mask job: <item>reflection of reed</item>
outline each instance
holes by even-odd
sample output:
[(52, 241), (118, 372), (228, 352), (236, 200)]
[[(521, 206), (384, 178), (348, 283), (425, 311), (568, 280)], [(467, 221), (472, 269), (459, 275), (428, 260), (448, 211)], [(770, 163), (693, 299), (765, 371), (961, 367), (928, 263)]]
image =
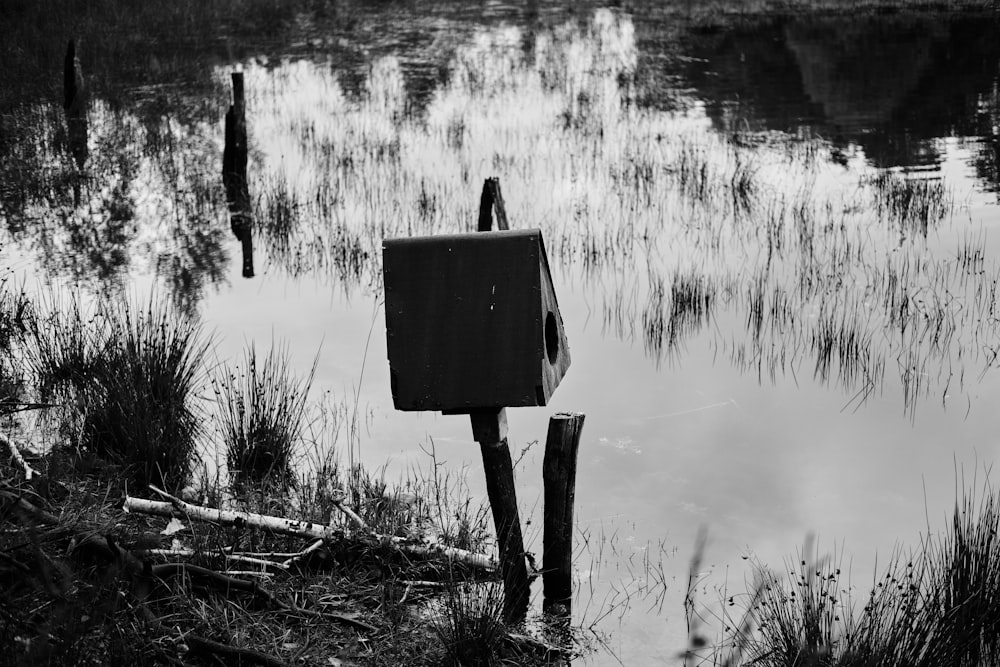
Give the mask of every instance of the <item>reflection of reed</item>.
[[(448, 76), (434, 85), (423, 105), (414, 106), (405, 58), (389, 55), (367, 63), (358, 85), (347, 84), (340, 63), (304, 60), (244, 64), (255, 151), (254, 198), (250, 198), (246, 170), (247, 128), (237, 112), (247, 105), (234, 99), (227, 125), (227, 150), (223, 155), (223, 178), (232, 231), (244, 250), (243, 275), (253, 275), (253, 233), (272, 267), (294, 275), (315, 274), (340, 282), (345, 290), (380, 289), (380, 245), (383, 237), (472, 231), (476, 219), (471, 184), (494, 172), (502, 177), (519, 227), (542, 227), (555, 270), (576, 271), (593, 286), (608, 286), (605, 325), (623, 339), (642, 337), (651, 359), (696, 338), (707, 324), (735, 324), (720, 334), (735, 366), (777, 372), (818, 369), (816, 381), (842, 384), (848, 392), (897, 379), (908, 406), (915, 392), (930, 392), (938, 369), (973, 360), (999, 326), (988, 305), (995, 273), (979, 240), (967, 238), (956, 254), (929, 249), (922, 237), (950, 212), (951, 198), (917, 192), (917, 184), (859, 179), (847, 158), (822, 140), (799, 141), (741, 131), (722, 136), (705, 131), (705, 119), (635, 105), (639, 47), (629, 15), (601, 10), (585, 21), (524, 31), (482, 27), (448, 54)], [(196, 271), (218, 281), (223, 245), (207, 243), (204, 257), (189, 251), (202, 235), (216, 242), (222, 194), (215, 166), (208, 175), (196, 169), (217, 153), (213, 124), (181, 114), (153, 120), (93, 100), (89, 115), (93, 151), (87, 164), (94, 187), (60, 230), (36, 224), (31, 231), (50, 262), (105, 276), (157, 242), (157, 268), (176, 273), (176, 285), (197, 285)], [(0, 184), (5, 202), (22, 195), (8, 226), (21, 225), (40, 209), (53, 221), (66, 202), (73, 169), (56, 154), (52, 119), (33, 111), (45, 127), (36, 140), (42, 157), (25, 156), (32, 181), (17, 189)], [(67, 236), (80, 244), (110, 237), (121, 252), (106, 260), (68, 252), (58, 244)], [(922, 368), (921, 383), (890, 372), (895, 358), (900, 368)], [(885, 233), (889, 218), (907, 234)], [(229, 66), (215, 78), (229, 84)]]

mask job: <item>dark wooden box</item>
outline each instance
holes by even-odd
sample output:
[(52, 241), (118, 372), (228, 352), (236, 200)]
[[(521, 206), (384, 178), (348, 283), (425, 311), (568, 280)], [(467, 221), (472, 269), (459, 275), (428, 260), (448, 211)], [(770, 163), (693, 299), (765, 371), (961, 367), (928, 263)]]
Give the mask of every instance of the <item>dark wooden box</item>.
[(388, 239), (383, 242), (383, 257), (387, 342), (394, 404), (398, 410), (439, 410), (458, 414), (484, 408), (545, 405), (571, 363), (540, 229)]

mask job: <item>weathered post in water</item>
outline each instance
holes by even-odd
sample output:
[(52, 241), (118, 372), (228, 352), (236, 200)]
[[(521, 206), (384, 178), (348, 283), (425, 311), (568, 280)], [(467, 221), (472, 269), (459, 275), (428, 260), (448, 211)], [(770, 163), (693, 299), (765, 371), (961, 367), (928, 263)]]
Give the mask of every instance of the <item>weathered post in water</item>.
[[(527, 610), (529, 587), (510, 451), (507, 440), (506, 407), (545, 405), (570, 365), (570, 358), (540, 230), (509, 231), (495, 179), (487, 180), (478, 226), (482, 233), (385, 239), (383, 249), (387, 344), (393, 400), (398, 410), (439, 410), (446, 414), (469, 414), (474, 438), (480, 446), (499, 548), (501, 574), (504, 581), (504, 617), (509, 623), (523, 619)], [(489, 231), (494, 207), (502, 231)]]
[(242, 72), (235, 72), (231, 74), (233, 89), (233, 102), (225, 115), (225, 144), (223, 156), (223, 181), (226, 192), (227, 203), (230, 211), (231, 228), (234, 235), (240, 242), (242, 247), (242, 276), (248, 278), (254, 275), (253, 260), (251, 208), (247, 182), (247, 171), (248, 157), (245, 100), (244, 80)]
[(544, 507), (543, 562), (543, 611), (569, 619), (571, 615), (572, 587), (572, 565), (575, 487), (577, 462), (580, 439), (585, 416), (580, 413), (558, 413), (550, 418), (543, 461)]
[(485, 471), (487, 488), (498, 543), (501, 574), (504, 584), (504, 619), (508, 622), (516, 622), (524, 618), (528, 607), (530, 590), (515, 485), (512, 460), (507, 439), (507, 420), (505, 408), (471, 411), (470, 415), (474, 439), (479, 443)]

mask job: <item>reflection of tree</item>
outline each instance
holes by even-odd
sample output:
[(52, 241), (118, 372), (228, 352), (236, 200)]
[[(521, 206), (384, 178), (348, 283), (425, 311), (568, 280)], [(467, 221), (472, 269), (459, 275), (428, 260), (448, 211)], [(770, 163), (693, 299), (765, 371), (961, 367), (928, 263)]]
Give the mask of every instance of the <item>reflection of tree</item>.
[(211, 134), (216, 128), (206, 124), (183, 125), (164, 117), (140, 119), (97, 100), (89, 112), (89, 156), (82, 171), (75, 162), (62, 116), (52, 105), (27, 108), (8, 125), (14, 131), (0, 142), (0, 183), (0, 220), (11, 239), (37, 254), (39, 266), (47, 275), (68, 277), (78, 282), (91, 283), (97, 292), (123, 283), (128, 272), (147, 267), (163, 279), (176, 303), (191, 312), (208, 285), (222, 282), (228, 257), (221, 244), (228, 234), (221, 212), (225, 203), (216, 170), (208, 168), (217, 158)]
[[(128, 244), (134, 236), (132, 186), (137, 168), (136, 153), (125, 150), (125, 137), (120, 133), (104, 131), (93, 139), (96, 145), (89, 162), (75, 162), (80, 147), (74, 145), (73, 126), (67, 131), (59, 114), (49, 107), (24, 109), (12, 127), (15, 136), (0, 145), (0, 170), (5, 181), (14, 185), (3, 194), (3, 220), (12, 239), (39, 250), (42, 265), (54, 275), (103, 281), (117, 277), (129, 264)], [(90, 122), (79, 113), (79, 121), (85, 128)], [(23, 157), (24, 162), (11, 162)], [(75, 114), (68, 114), (71, 123)]]
[(934, 163), (938, 158), (932, 139), (955, 135), (978, 136), (991, 133), (979, 101), (992, 88), (1000, 58), (1000, 18), (994, 14), (907, 13), (887, 15), (841, 16), (762, 20), (705, 34), (685, 33), (684, 52), (695, 60), (680, 67), (684, 79), (704, 101), (709, 116), (720, 130), (776, 130), (795, 134), (804, 130), (830, 138), (839, 149), (853, 144), (862, 147), (868, 159), (880, 166)]
[(877, 16), (796, 20), (786, 24), (784, 32), (785, 43), (797, 61), (803, 87), (809, 98), (821, 108), (826, 121), (840, 127), (871, 126), (891, 121), (894, 115), (917, 85), (931, 58), (934, 45), (942, 40), (943, 24), (904, 15), (887, 19)]
[(977, 174), (985, 183), (987, 188), (997, 193), (1000, 201), (1000, 136), (993, 135), (982, 142), (982, 147), (975, 159), (974, 163)]
[(196, 216), (184, 224), (178, 223), (172, 230), (172, 242), (168, 251), (161, 252), (156, 258), (156, 272), (165, 282), (174, 304), (182, 312), (190, 315), (195, 313), (206, 287), (225, 282), (224, 267), (228, 266), (228, 256), (223, 242), (227, 237), (216, 220)]

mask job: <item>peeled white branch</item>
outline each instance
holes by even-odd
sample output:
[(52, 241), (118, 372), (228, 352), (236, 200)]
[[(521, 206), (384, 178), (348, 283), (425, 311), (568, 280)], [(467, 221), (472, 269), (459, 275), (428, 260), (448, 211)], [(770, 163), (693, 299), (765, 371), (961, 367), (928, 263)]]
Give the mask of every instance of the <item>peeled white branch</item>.
[[(269, 530), (276, 533), (320, 540), (332, 539), (336, 532), (328, 526), (311, 522), (233, 510), (222, 510), (195, 505), (172, 497), (170, 502), (127, 497), (124, 504), (124, 510), (169, 517), (175, 517), (234, 526), (244, 526)], [(374, 535), (376, 539), (394, 546), (404, 552), (413, 555), (442, 557), (474, 567), (492, 570), (497, 569), (497, 561), (490, 556), (439, 544), (410, 544), (402, 537)]]
[(12, 439), (3, 434), (0, 434), (0, 441), (4, 442), (10, 451), (13, 458), (24, 470), (26, 480), (30, 481), (34, 475), (39, 473), (35, 470), (26, 462), (15, 443)]

